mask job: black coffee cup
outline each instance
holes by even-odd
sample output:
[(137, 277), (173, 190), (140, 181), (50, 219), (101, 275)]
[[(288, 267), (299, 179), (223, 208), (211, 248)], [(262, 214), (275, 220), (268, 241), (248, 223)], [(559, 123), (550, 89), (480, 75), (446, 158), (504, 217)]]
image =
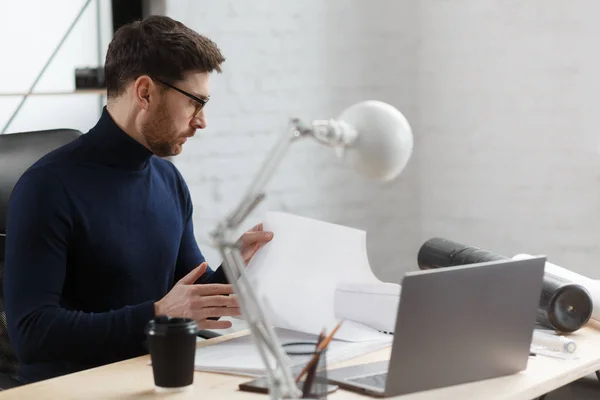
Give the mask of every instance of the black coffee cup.
[(159, 316), (149, 322), (146, 328), (146, 332), (151, 359), (155, 386), (160, 390), (179, 390), (187, 388), (193, 384), (196, 343), (196, 339), (199, 328), (194, 320), (186, 318), (176, 318), (165, 316)]

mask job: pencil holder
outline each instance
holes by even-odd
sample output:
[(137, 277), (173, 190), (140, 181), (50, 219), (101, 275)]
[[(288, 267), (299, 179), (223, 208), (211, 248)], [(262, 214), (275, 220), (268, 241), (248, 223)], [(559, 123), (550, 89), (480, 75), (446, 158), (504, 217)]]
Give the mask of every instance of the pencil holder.
[[(337, 386), (328, 384), (327, 373), (327, 362), (326, 358), (327, 350), (317, 351), (317, 342), (294, 342), (283, 344), (283, 347), (286, 353), (291, 359), (294, 366), (295, 377), (308, 365), (308, 369), (297, 384), (302, 392), (302, 398), (309, 399), (326, 399), (329, 392), (335, 391)], [(318, 360), (313, 361), (316, 355)]]

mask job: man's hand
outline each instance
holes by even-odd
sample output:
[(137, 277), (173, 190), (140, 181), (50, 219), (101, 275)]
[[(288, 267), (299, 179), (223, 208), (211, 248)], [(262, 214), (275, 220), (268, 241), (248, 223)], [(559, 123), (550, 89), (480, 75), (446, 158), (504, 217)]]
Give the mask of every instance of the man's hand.
[(262, 223), (255, 226), (248, 231), (243, 234), (240, 239), (242, 244), (241, 249), (242, 256), (246, 264), (247, 265), (258, 250), (266, 243), (270, 241), (273, 237), (273, 233), (263, 231), (263, 225)]
[(191, 318), (195, 320), (200, 329), (225, 329), (231, 327), (231, 321), (223, 321), (207, 320), (211, 317), (240, 316), (240, 310), (235, 296), (226, 296), (234, 293), (230, 284), (194, 284), (207, 269), (207, 263), (202, 263), (176, 283), (169, 293), (154, 305), (156, 315), (164, 315), (175, 317)]

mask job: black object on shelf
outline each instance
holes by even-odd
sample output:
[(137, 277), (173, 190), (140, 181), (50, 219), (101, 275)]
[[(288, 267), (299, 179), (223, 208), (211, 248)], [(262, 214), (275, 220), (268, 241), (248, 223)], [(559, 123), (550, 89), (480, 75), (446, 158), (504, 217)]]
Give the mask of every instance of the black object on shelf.
[(102, 89), (106, 87), (104, 73), (104, 67), (85, 67), (81, 68), (75, 68), (75, 87), (77, 90), (94, 89)]
[[(576, 331), (585, 325), (591, 317), (593, 306), (590, 293), (582, 286), (545, 272), (537, 312), (536, 323), (563, 333), (568, 333)], [(432, 238), (424, 243), (421, 247), (418, 254), (418, 264), (420, 269), (426, 269), (450, 267), (478, 263), (509, 259), (510, 258), (473, 246), (469, 246), (443, 238)], [(507, 295), (510, 295), (510, 288), (507, 288)]]

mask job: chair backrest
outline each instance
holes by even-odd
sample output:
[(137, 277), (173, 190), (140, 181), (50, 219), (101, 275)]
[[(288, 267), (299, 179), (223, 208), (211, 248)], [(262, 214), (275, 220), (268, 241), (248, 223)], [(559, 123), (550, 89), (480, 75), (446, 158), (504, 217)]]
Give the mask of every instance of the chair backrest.
[(72, 129), (55, 129), (7, 134), (0, 134), (0, 372), (11, 375), (15, 374), (18, 367), (18, 363), (9, 341), (3, 298), (3, 280), (5, 249), (6, 225), (8, 206), (11, 193), (16, 183), (24, 172), (34, 163), (47, 153), (70, 142), (80, 136), (82, 132)]

